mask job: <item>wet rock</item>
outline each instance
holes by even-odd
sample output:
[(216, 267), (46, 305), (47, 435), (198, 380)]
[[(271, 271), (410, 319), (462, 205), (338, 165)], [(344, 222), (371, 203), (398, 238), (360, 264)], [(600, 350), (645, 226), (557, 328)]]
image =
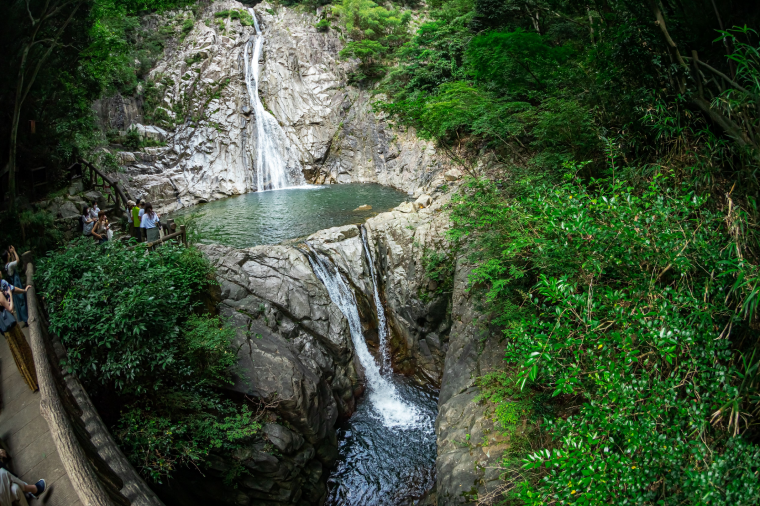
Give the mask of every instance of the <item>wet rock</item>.
[(476, 310), (475, 303), (477, 295), (469, 289), (468, 277), (472, 267), (460, 262), (456, 270), (453, 298), (452, 316), (453, 324), (449, 338), (450, 347), (446, 359), (439, 399), (439, 415), (436, 421), (436, 430), (438, 449), (436, 483), (438, 506), (460, 505), (469, 502), (467, 495), (481, 497), (503, 485), (499, 475), (500, 471), (499, 461), (507, 447), (507, 442), (495, 425), (486, 402), (477, 402), (481, 392), (476, 382), (477, 378), (503, 367), (502, 360), (504, 349), (497, 336), (489, 336), (486, 317)]
[(149, 139), (157, 141), (163, 141), (168, 137), (168, 133), (163, 129), (157, 126), (151, 125), (145, 125), (138, 123), (133, 123), (127, 130), (136, 130), (139, 135), (142, 139)]
[(424, 195), (420, 195), (414, 203), (415, 207), (415, 209), (420, 209), (429, 207), (432, 203), (432, 198), (428, 195), (422, 194)]
[(367, 204), (359, 206), (355, 210), (354, 208), (354, 212), (363, 211), (367, 211), (372, 209), (372, 206), (370, 205), (365, 205)]
[(116, 153), (119, 163), (123, 165), (128, 164), (135, 163), (136, 159), (135, 154), (131, 152), (122, 151)]

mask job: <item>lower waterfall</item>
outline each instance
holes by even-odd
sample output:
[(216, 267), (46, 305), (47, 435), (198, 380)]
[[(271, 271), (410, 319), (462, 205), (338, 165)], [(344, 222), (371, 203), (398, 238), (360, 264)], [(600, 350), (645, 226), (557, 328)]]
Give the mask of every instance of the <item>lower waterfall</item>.
[(325, 257), (315, 251), (309, 246), (311, 253), (309, 260), (315, 273), (325, 286), (332, 302), (336, 304), (348, 321), (355, 352), (365, 372), (368, 393), (377, 415), (381, 417), (385, 426), (390, 427), (407, 428), (412, 427), (421, 422), (420, 414), (416, 408), (400, 398), (394, 385), (383, 376), (377, 363), (369, 351), (362, 332), (361, 322), (354, 294), (349, 287), (336, 267)]
[[(326, 257), (318, 253), (307, 243), (309, 250), (308, 258), (314, 272), (325, 286), (332, 302), (336, 304), (348, 321), (355, 352), (365, 372), (367, 395), (359, 404), (356, 412), (339, 430), (339, 460), (328, 481), (328, 506), (396, 506), (415, 503), (433, 487), (435, 479), (436, 438), (433, 424), (437, 414), (437, 393), (420, 388), (409, 379), (394, 374), (389, 366), (381, 369), (370, 352), (364, 338), (355, 295), (335, 265)], [(376, 283), (374, 289), (379, 319), (385, 320)], [(387, 338), (382, 338), (381, 350), (387, 348)], [(365, 252), (373, 269), (369, 248)], [(373, 273), (373, 284), (377, 281)]]
[(369, 267), (373, 286), (373, 294), (378, 320), (378, 334), (380, 355), (382, 362), (381, 367), (383, 371), (391, 371), (390, 359), (387, 339), (388, 337), (386, 315), (380, 297), (375, 269), (371, 253), (368, 244), (366, 230), (364, 226), (360, 227), (364, 250)]

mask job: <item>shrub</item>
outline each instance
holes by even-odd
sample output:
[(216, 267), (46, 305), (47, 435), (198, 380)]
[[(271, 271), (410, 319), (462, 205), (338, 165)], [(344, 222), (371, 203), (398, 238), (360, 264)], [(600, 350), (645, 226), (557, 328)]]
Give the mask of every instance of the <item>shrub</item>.
[(321, 19), (318, 23), (315, 24), (315, 28), (316, 28), (318, 32), (327, 32), (329, 29), (330, 24), (329, 20), (325, 19)]
[(120, 398), (121, 414), (116, 423), (115, 435), (134, 465), (152, 480), (161, 481), (180, 465), (201, 465), (211, 452), (229, 452), (256, 435), (260, 425), (250, 409), (223, 398), (216, 389), (232, 382), (230, 375), (237, 361), (237, 350), (230, 348), (235, 332), (218, 316), (192, 314), (193, 310), (213, 282), (211, 266), (196, 250), (168, 244), (149, 254), (141, 245), (131, 251), (119, 241), (97, 246), (83, 237), (63, 250), (52, 253), (39, 262), (39, 281), (50, 312), (50, 329), (60, 337), (68, 352), (67, 368), (78, 375), (96, 399), (115, 397)]
[(125, 148), (131, 151), (136, 151), (140, 149), (142, 140), (139, 131), (135, 128), (129, 128), (127, 131), (122, 143)]
[(170, 245), (163, 246), (158, 253), (146, 255), (142, 246), (129, 251), (121, 242), (111, 241), (96, 249), (88, 238), (80, 238), (65, 249), (51, 253), (39, 262), (41, 290), (46, 299), (51, 315), (49, 329), (59, 335), (68, 350), (69, 360), (67, 366), (94, 389), (106, 388), (119, 393), (143, 393), (161, 388), (168, 376), (180, 382), (187, 372), (181, 326), (194, 306), (191, 297), (206, 290), (210, 283), (211, 267), (197, 250)]
[[(749, 334), (758, 268), (740, 256), (734, 240), (723, 231), (723, 216), (710, 210), (707, 200), (660, 177), (641, 190), (596, 180), (592, 188), (572, 179), (556, 187), (544, 186), (517, 200), (504, 199), (494, 183), (474, 181), (455, 209), (455, 238), (473, 234), (484, 259), (470, 281), (488, 286), (487, 298), (507, 338), (506, 362), (517, 371), (518, 386), (541, 385), (558, 398), (574, 398), (580, 409), (572, 416), (548, 417), (542, 427), (554, 440), (551, 447), (527, 454), (525, 469), (534, 470), (543, 479), (523, 482), (515, 493), (527, 504), (539, 504), (548, 496), (568, 501), (632, 503), (638, 500), (667, 504), (694, 503), (709, 489), (715, 504), (751, 504), (760, 499), (760, 490), (750, 463), (760, 452), (750, 441), (753, 431), (749, 413), (756, 412), (757, 398), (751, 385), (758, 380), (756, 356), (740, 346)], [(514, 422), (514, 405), (495, 410), (501, 424)], [(737, 436), (743, 429), (750, 438)]]

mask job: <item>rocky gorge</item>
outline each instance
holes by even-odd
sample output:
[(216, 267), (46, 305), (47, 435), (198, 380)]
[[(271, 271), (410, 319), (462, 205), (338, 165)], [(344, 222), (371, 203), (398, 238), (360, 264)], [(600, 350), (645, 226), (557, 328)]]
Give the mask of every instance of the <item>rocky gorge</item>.
[[(252, 8), (264, 39), (257, 90), (267, 112), (276, 119), (287, 139), (282, 151), (289, 167), (298, 167), (310, 184), (379, 183), (407, 192), (414, 200), (368, 219), (365, 223), (322, 230), (293, 245), (264, 245), (242, 250), (216, 243), (198, 246), (216, 267), (221, 290), (216, 294), (220, 312), (235, 326), (239, 359), (237, 376), (229, 394), (261, 400), (268, 414), (261, 441), (238, 452), (233, 459), (218, 457), (203, 481), (188, 471), (166, 487), (180, 504), (277, 505), (281, 504), (320, 505), (328, 499), (328, 477), (339, 456), (338, 426), (350, 418), (367, 396), (367, 372), (358, 358), (349, 320), (311, 264), (315, 255), (328, 260), (353, 293), (363, 337), (377, 363), (383, 363), (380, 305), (387, 320), (387, 345), (392, 371), (439, 393), (435, 434), (437, 449), (434, 486), (421, 495), (383, 504), (463, 504), (485, 498), (497, 485), (502, 444), (485, 402), (479, 400), (478, 378), (494, 368), (500, 356), (497, 339), (490, 334), (486, 315), (479, 313), (477, 292), (468, 288), (468, 260), (450, 253), (448, 203), (462, 176), (452, 162), (411, 130), (401, 131), (372, 109), (372, 102), (383, 98), (348, 84), (348, 76), (358, 62), (338, 58), (343, 42), (337, 31), (318, 32), (314, 26), (319, 17), (294, 9), (262, 3)], [(160, 125), (147, 125), (145, 105), (131, 98), (115, 97), (95, 104), (104, 129), (136, 130), (162, 146), (115, 152), (124, 170), (113, 174), (133, 197), (148, 199), (162, 212), (259, 190), (255, 176), (258, 144), (256, 121), (245, 79), (246, 44), (255, 36), (254, 26), (215, 14), (249, 9), (238, 1), (216, 1), (200, 14), (185, 38), (170, 46), (150, 74), (160, 91), (160, 101), (149, 117), (164, 118)], [(430, 279), (426, 270), (431, 252), (444, 252), (451, 282), (445, 287)], [(237, 465), (247, 472), (232, 492), (222, 479)], [(180, 20), (192, 15), (188, 11), (165, 15)]]

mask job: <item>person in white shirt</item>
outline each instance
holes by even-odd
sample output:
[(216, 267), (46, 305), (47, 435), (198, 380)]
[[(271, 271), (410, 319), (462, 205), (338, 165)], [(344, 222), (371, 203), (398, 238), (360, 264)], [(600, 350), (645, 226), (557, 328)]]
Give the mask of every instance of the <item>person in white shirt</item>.
[(156, 241), (160, 238), (159, 228), (158, 228), (160, 216), (153, 211), (152, 204), (146, 202), (144, 212), (141, 219), (141, 228), (145, 229), (148, 243)]
[(140, 201), (138, 199), (138, 204), (140, 205), (140, 209), (138, 214), (138, 218), (140, 221), (140, 236), (139, 240), (144, 241), (146, 236), (146, 232), (143, 226), (142, 225), (142, 218), (145, 212), (145, 207), (146, 203), (144, 200)]
[(97, 201), (92, 201), (92, 206), (89, 211), (90, 215), (90, 217), (98, 221), (99, 217), (100, 210), (98, 206)]

